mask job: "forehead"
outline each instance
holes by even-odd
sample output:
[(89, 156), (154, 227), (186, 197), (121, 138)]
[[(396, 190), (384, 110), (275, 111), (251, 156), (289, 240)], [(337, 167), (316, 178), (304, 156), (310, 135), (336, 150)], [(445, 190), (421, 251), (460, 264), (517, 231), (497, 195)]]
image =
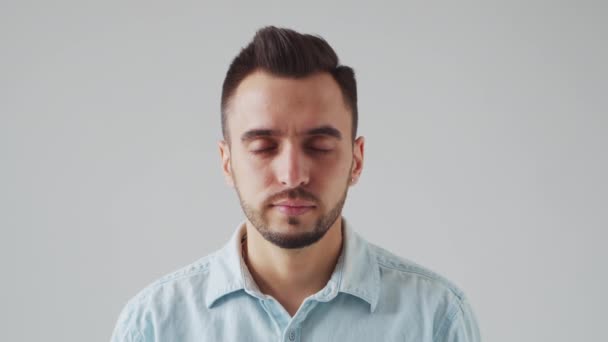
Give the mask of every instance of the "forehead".
[(276, 76), (263, 71), (256, 71), (244, 79), (237, 88), (230, 102), (228, 109), (228, 120), (230, 131), (237, 135), (244, 131), (252, 129), (271, 129), (296, 133), (319, 126), (330, 125), (341, 131), (343, 136), (349, 136), (348, 132), (350, 128), (350, 111), (345, 104), (339, 86), (329, 73), (319, 73), (302, 78), (290, 78)]

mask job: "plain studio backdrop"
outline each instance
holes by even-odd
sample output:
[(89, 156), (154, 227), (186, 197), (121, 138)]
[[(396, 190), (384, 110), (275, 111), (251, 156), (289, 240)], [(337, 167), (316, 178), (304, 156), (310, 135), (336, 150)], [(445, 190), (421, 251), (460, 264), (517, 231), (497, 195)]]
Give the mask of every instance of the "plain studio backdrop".
[(220, 87), (229, 63), (260, 27), (273, 24), (323, 36), (335, 48), (343, 63), (355, 68), (359, 87), (360, 135), (367, 137), (366, 162), (360, 183), (350, 190), (344, 215), (365, 238), (448, 277), (469, 295), (485, 341), (606, 341), (608, 270), (608, 185), (608, 42), (607, 5), (601, 1), (408, 2), (367, 3), (319, 1), (282, 2), (130, 1), (1, 1), (0, 6), (0, 267), (0, 341), (107, 341), (125, 301), (157, 278), (220, 248), (243, 218), (237, 199), (222, 177), (217, 142), (220, 138)]

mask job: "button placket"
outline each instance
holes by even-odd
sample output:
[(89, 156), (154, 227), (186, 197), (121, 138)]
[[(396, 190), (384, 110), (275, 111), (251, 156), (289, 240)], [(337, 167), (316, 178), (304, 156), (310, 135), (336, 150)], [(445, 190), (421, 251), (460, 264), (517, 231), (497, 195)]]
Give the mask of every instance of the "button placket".
[(284, 341), (287, 342), (296, 342), (300, 341), (300, 335), (301, 335), (300, 331), (300, 327), (291, 327), (286, 330), (284, 337)]
[(261, 305), (272, 320), (279, 331), (279, 333), (284, 330), (289, 321), (284, 316), (278, 309), (276, 301), (270, 298), (265, 300), (259, 300)]

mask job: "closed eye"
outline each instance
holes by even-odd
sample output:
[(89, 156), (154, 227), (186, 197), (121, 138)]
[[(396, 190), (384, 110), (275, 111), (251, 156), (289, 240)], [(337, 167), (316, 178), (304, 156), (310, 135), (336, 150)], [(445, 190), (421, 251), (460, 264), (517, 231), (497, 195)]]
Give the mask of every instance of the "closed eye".
[(326, 148), (314, 146), (310, 146), (309, 145), (308, 150), (314, 153), (318, 153), (323, 154), (329, 153), (333, 150), (330, 148)]
[(267, 154), (277, 149), (278, 145), (274, 140), (266, 138), (259, 138), (252, 141), (248, 144), (249, 151), (254, 154)]
[(333, 151), (335, 147), (335, 142), (330, 138), (323, 136), (317, 136), (308, 140), (305, 144), (305, 148), (312, 153), (319, 154), (325, 154), (329, 153)]
[(265, 147), (252, 150), (251, 149), (251, 153), (258, 154), (265, 154), (273, 152), (276, 148), (276, 146), (268, 146), (270, 147)]

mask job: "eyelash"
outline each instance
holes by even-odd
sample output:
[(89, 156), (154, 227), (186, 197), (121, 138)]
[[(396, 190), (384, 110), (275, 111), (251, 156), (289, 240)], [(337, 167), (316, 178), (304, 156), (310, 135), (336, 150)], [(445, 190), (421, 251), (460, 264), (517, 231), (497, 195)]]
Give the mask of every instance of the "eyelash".
[[(276, 147), (272, 146), (274, 147), (270, 147), (251, 151), (252, 153), (257, 155), (260, 154), (268, 154), (272, 152)], [(312, 147), (308, 147), (308, 149), (315, 153), (324, 154), (330, 153), (333, 150), (329, 149), (320, 149)]]
[(254, 154), (265, 154), (270, 153), (273, 149), (274, 151), (274, 147), (268, 147), (270, 148), (266, 148), (257, 150), (250, 151)]

